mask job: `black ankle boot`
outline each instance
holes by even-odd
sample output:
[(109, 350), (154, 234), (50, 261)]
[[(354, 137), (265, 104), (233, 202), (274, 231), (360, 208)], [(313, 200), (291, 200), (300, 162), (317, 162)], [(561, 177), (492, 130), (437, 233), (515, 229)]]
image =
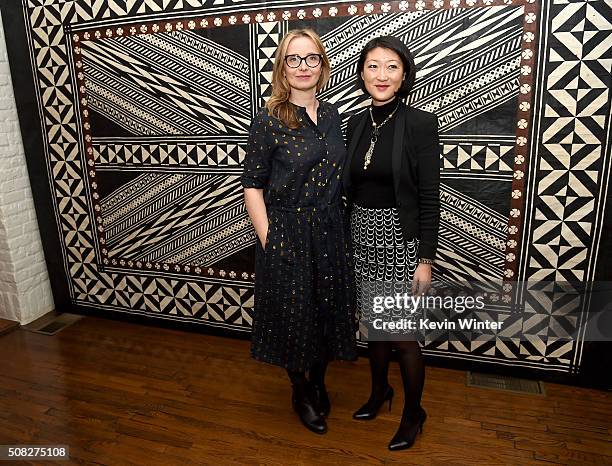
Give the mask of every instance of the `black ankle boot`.
[(325, 434), (327, 431), (327, 425), (325, 419), (318, 412), (304, 387), (298, 387), (294, 384), (293, 389), (292, 402), (293, 408), (300, 418), (300, 419), (304, 426), (313, 432), (320, 434)]
[(417, 419), (412, 419), (405, 413), (403, 414), (399, 429), (388, 445), (389, 450), (396, 451), (410, 448), (414, 444), (417, 434), (423, 432), (423, 425), (427, 417), (425, 410), (419, 406), (418, 415)]
[(392, 401), (394, 394), (393, 388), (390, 386), (387, 387), (381, 396), (378, 396), (373, 392), (367, 402), (353, 414), (353, 418), (359, 420), (371, 420), (375, 418), (379, 410), (387, 400), (389, 404), (389, 412), (391, 409)]
[(324, 384), (319, 384), (312, 382), (310, 384), (312, 400), (315, 407), (318, 413), (323, 417), (327, 417), (330, 413), (331, 405), (328, 394), (326, 388)]

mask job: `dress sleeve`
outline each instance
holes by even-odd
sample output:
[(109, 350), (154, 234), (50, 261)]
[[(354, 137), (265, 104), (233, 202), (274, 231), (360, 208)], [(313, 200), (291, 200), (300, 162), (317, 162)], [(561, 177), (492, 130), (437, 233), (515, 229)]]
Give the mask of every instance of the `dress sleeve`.
[(440, 216), (440, 189), (439, 185), (440, 167), (440, 148), (437, 117), (431, 114), (431, 119), (428, 119), (421, 129), (419, 139), (421, 143), (417, 145), (416, 150), (418, 157), (418, 184), (420, 237), (419, 254), (420, 258), (435, 259), (438, 241), (438, 235)]
[(266, 187), (269, 179), (271, 168), (270, 159), (271, 151), (266, 139), (266, 124), (263, 111), (260, 111), (251, 122), (247, 144), (241, 183), (244, 188), (255, 188), (262, 189)]

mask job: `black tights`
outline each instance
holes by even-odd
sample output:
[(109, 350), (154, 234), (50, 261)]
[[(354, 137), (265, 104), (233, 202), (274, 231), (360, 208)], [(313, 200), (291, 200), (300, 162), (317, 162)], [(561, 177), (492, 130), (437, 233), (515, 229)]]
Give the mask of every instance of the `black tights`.
[(379, 399), (384, 395), (389, 385), (387, 377), (392, 350), (396, 350), (404, 388), (405, 403), (403, 414), (403, 418), (413, 419), (420, 414), (420, 407), (425, 375), (425, 367), (419, 343), (415, 341), (377, 341), (368, 343), (372, 383), (372, 396)]

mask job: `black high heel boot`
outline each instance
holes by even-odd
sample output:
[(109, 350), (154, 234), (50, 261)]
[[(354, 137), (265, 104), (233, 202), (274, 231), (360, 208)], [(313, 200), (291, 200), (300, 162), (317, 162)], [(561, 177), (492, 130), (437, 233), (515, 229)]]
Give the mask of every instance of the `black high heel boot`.
[(410, 420), (406, 413), (403, 414), (399, 429), (390, 442), (388, 446), (389, 450), (396, 451), (407, 449), (413, 446), (416, 439), (417, 434), (423, 432), (423, 425), (427, 417), (425, 410), (421, 407), (419, 407), (418, 416), (416, 420)]
[(327, 417), (329, 414), (331, 409), (331, 405), (325, 384), (325, 376), (328, 364), (326, 345), (323, 345), (322, 354), (319, 360), (314, 363), (309, 373), (309, 394), (318, 413), (323, 417)]
[(359, 420), (373, 420), (382, 406), (387, 400), (389, 405), (389, 412), (391, 409), (392, 401), (394, 394), (393, 388), (388, 385), (384, 393), (381, 397), (377, 397), (375, 393), (372, 393), (368, 401), (353, 414), (353, 418)]
[(327, 429), (327, 425), (324, 418), (318, 412), (313, 403), (310, 392), (310, 388), (304, 372), (300, 371), (293, 371), (287, 370), (288, 375), (292, 385), (293, 390), (292, 397), (292, 405), (294, 410), (298, 415), (304, 426), (313, 432), (320, 434), (326, 433)]
[(331, 409), (331, 405), (329, 397), (324, 384), (320, 384), (312, 382), (310, 384), (311, 392), (313, 403), (318, 413), (323, 417), (327, 417), (329, 414)]
[(313, 432), (320, 434), (325, 434), (327, 431), (327, 425), (325, 419), (317, 411), (304, 386), (293, 385), (292, 404), (294, 410), (298, 415), (303, 425)]

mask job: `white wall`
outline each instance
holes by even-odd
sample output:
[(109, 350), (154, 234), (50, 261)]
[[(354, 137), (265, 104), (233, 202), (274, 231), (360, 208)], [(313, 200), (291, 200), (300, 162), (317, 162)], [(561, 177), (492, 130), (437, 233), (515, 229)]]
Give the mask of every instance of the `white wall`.
[(26, 324), (54, 309), (54, 305), (34, 207), (10, 74), (4, 30), (0, 17), (0, 318), (18, 321), (22, 324)]

